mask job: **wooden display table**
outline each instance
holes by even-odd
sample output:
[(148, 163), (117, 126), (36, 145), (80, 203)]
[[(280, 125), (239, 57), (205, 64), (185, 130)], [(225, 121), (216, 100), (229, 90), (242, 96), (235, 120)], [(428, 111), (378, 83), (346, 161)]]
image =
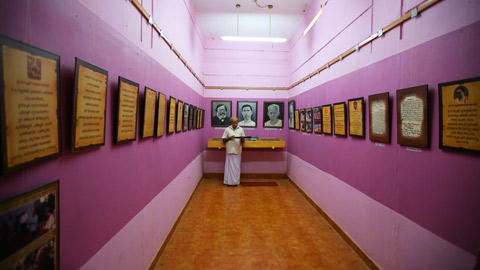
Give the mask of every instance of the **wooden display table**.
[[(286, 145), (284, 140), (280, 138), (276, 137), (261, 137), (257, 139), (259, 140), (254, 141), (250, 141), (246, 139), (243, 145), (243, 148), (269, 148), (273, 149), (280, 148), (285, 148)], [(210, 148), (215, 148), (220, 149), (225, 148), (225, 143), (223, 143), (223, 141), (221, 137), (210, 137), (207, 143), (207, 147)]]

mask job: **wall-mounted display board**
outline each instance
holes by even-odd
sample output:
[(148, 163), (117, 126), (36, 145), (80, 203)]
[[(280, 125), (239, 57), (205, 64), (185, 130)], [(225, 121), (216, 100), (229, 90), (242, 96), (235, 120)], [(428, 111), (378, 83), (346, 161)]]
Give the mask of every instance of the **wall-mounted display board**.
[(158, 93), (158, 97), (157, 101), (158, 101), (157, 107), (157, 111), (156, 115), (157, 119), (156, 128), (156, 137), (160, 137), (164, 135), (165, 129), (165, 114), (167, 106), (166, 96), (162, 93)]
[[(196, 106), (194, 109), (194, 116), (193, 125), (193, 129), (197, 129), (198, 117), (198, 109)], [(228, 119), (228, 122), (230, 122), (230, 119)]]
[(295, 104), (295, 100), (292, 100), (288, 102), (288, 125), (289, 129), (295, 129), (295, 109), (296, 109)]
[(197, 123), (197, 129), (200, 129), (201, 127), (201, 117), (202, 109), (198, 109), (198, 114), (197, 118), (198, 116)]
[(179, 100), (178, 99), (177, 107), (176, 124), (176, 133), (182, 132), (183, 120), (183, 101)]
[(117, 126), (115, 134), (115, 144), (120, 144), (130, 142), (136, 140), (137, 120), (138, 101), (139, 85), (134, 82), (119, 76), (118, 85), (118, 103), (117, 122)]
[(353, 137), (365, 138), (365, 116), (364, 101), (363, 96), (359, 98), (351, 99), (348, 100), (348, 111), (349, 117), (348, 115), (349, 125), (349, 135)]
[(264, 123), (263, 127), (266, 128), (283, 128), (284, 110), (284, 102), (274, 101), (265, 101), (264, 104), (264, 113), (263, 120), (264, 118)]
[(328, 105), (323, 105), (322, 108), (322, 133), (326, 135), (332, 135), (332, 107), (329, 103)]
[(321, 107), (314, 107), (313, 110), (313, 125), (314, 133), (319, 134), (323, 133), (322, 132), (322, 112)]
[(424, 85), (405, 89), (397, 90), (396, 94), (397, 104), (397, 143), (401, 145), (423, 148), (429, 148), (428, 113), (428, 85)]
[(106, 111), (108, 73), (109, 72), (102, 69), (75, 57), (75, 78), (72, 129), (72, 152), (74, 152), (90, 148), (101, 146), (105, 144), (105, 133)]
[(176, 100), (174, 97), (170, 96), (168, 107), (168, 121), (167, 134), (173, 134), (175, 131), (175, 124), (176, 106)]
[(195, 106), (191, 105), (190, 104), (189, 113), (189, 123), (188, 128), (189, 130), (193, 129), (194, 113)]
[(60, 156), (62, 152), (60, 130), (60, 109), (59, 90), (60, 84), (59, 65), (60, 57), (52, 53), (12, 40), (0, 35), (0, 114), (1, 152), (2, 174), (9, 173)]
[(258, 109), (257, 105), (257, 101), (237, 101), (237, 113), (238, 121), (239, 121), (238, 125), (242, 127), (257, 127), (257, 113)]
[(38, 261), (42, 260), (42, 269), (59, 269), (59, 184), (59, 180), (39, 188), (6, 200), (0, 203), (0, 224), (9, 224), (12, 220), (18, 225), (2, 231), (2, 240), (0, 243), (0, 269), (30, 269), (33, 264), (38, 265)]
[(312, 108), (307, 108), (306, 110), (305, 108), (306, 125), (305, 130), (306, 128), (306, 132), (311, 133), (313, 130), (313, 115)]
[(439, 129), (440, 133), (439, 140), (439, 145), (440, 149), (457, 150), (480, 153), (480, 77), (444, 83), (439, 83), (439, 100), (440, 120)]
[(188, 129), (189, 109), (190, 105), (186, 103), (184, 104), (183, 121), (183, 132), (187, 131)]
[(300, 109), (300, 130), (302, 131), (306, 131), (306, 120), (305, 109)]
[(200, 128), (203, 128), (204, 126), (204, 120), (205, 110), (203, 109), (201, 109), (201, 117), (200, 119), (201, 123)]
[(154, 136), (155, 126), (155, 121), (157, 98), (157, 92), (147, 87), (145, 87), (144, 100), (144, 109), (143, 118), (142, 133), (142, 137), (143, 139), (148, 138), (150, 138)]
[(333, 104), (334, 118), (334, 133), (336, 136), (340, 136), (345, 137), (347, 136), (346, 129), (347, 131), (346, 124), (346, 104), (345, 102), (341, 102), (339, 103), (335, 103)]
[(295, 130), (300, 130), (300, 110), (296, 109), (295, 112)]
[[(230, 124), (230, 119), (232, 115), (232, 101), (220, 100), (212, 100), (211, 105), (211, 111), (212, 113), (211, 118), (212, 116), (211, 125), (213, 127), (228, 127)], [(195, 120), (197, 116), (198, 115), (195, 115)], [(196, 127), (196, 123), (194, 126)]]
[(369, 139), (372, 141), (384, 143), (390, 143), (390, 120), (389, 97), (389, 92), (377, 94), (368, 96), (369, 118)]

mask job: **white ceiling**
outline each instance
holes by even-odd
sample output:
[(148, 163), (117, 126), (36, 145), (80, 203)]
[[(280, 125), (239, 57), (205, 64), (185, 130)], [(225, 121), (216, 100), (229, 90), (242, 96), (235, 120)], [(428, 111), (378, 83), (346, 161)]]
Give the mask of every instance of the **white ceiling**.
[(277, 37), (290, 38), (297, 28), (310, 4), (312, 0), (257, 0), (258, 4), (262, 6), (273, 5), (273, 9), (269, 10), (268, 7), (262, 8), (257, 7), (254, 0), (192, 0), (199, 19), (204, 36), (210, 38), (218, 38), (222, 36), (237, 36), (237, 12), (236, 3), (242, 6), (238, 9), (239, 15), (239, 21), (238, 25), (239, 31), (238, 36), (261, 37), (269, 37), (269, 29), (270, 11), (271, 13), (271, 37)]

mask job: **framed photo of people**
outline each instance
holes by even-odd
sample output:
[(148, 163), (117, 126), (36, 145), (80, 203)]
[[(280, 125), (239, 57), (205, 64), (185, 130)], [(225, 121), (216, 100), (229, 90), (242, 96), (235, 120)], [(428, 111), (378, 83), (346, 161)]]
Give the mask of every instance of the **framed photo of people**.
[(323, 105), (322, 108), (322, 133), (326, 135), (332, 135), (332, 105), (330, 104), (326, 105)]
[(284, 110), (284, 102), (276, 101), (265, 101), (264, 104), (264, 118), (263, 116), (264, 122), (263, 127), (266, 128), (283, 128)]
[(167, 134), (172, 134), (175, 132), (176, 108), (176, 100), (174, 97), (170, 96), (169, 100), (168, 109), (168, 121)]
[(322, 134), (322, 110), (320, 106), (313, 108), (313, 130), (315, 134)]
[(368, 96), (369, 118), (369, 140), (382, 143), (390, 143), (391, 138), (390, 131), (391, 127), (390, 120), (389, 92), (386, 92)]
[(296, 110), (295, 104), (295, 100), (292, 100), (288, 102), (288, 125), (289, 129), (295, 129), (295, 108)]
[(189, 111), (189, 104), (185, 103), (184, 103), (183, 120), (183, 132), (186, 132), (188, 129)]
[(176, 122), (176, 133), (182, 132), (183, 122), (183, 101), (179, 100), (178, 99), (177, 105)]
[(211, 120), (211, 126), (214, 127), (228, 127), (230, 124), (230, 119), (232, 115), (232, 101), (222, 100), (212, 100), (211, 103), (211, 113), (212, 111)]
[(59, 180), (39, 188), (6, 200), (0, 203), (0, 224), (5, 224), (2, 228), (2, 240), (0, 243), (0, 269), (31, 269), (30, 266), (35, 265), (41, 265), (45, 269), (59, 269)]
[(150, 138), (154, 137), (155, 125), (155, 119), (157, 99), (157, 93), (155, 90), (145, 87), (144, 98), (144, 103), (143, 122), (141, 134), (143, 139)]
[(397, 143), (401, 145), (423, 148), (429, 148), (428, 115), (428, 85), (419, 86), (397, 90), (396, 94), (397, 108)]
[(365, 118), (364, 101), (363, 96), (359, 98), (351, 99), (348, 100), (348, 116), (349, 126), (348, 124), (349, 132), (349, 136), (361, 138), (365, 138)]
[(306, 132), (311, 133), (313, 130), (313, 115), (312, 108), (306, 108), (305, 111), (306, 122), (306, 126), (305, 128)]
[(60, 127), (60, 102), (59, 98), (60, 84), (60, 56), (26, 44), (16, 41), (0, 35), (0, 130), (1, 172), (5, 174), (21, 169), (61, 156), (62, 150)]
[(237, 113), (238, 121), (239, 121), (238, 125), (242, 127), (253, 127), (253, 128), (257, 127), (257, 101), (237, 101)]
[(333, 105), (334, 119), (334, 134), (337, 136), (347, 137), (346, 128), (347, 123), (346, 118), (347, 117), (346, 112), (346, 104), (345, 102), (341, 102), (339, 103), (334, 103)]
[(439, 91), (439, 102), (440, 118), (439, 129), (440, 133), (439, 140), (439, 148), (447, 150), (455, 150), (476, 153), (480, 153), (480, 77), (466, 79), (444, 83), (440, 83), (438, 87)]
[(300, 111), (301, 110), (297, 109), (295, 111), (295, 130), (300, 130)]
[(139, 84), (119, 76), (118, 83), (118, 88), (117, 123), (115, 135), (115, 144), (121, 144), (137, 140), (136, 139), (137, 123), (138, 100)]
[(300, 130), (302, 131), (306, 131), (306, 120), (305, 109), (300, 109)]
[(156, 137), (160, 137), (164, 135), (165, 129), (165, 113), (167, 108), (167, 104), (166, 95), (162, 94), (163, 93), (158, 93), (158, 97), (157, 112), (156, 117), (157, 115), (156, 132)]
[(102, 69), (75, 57), (75, 80), (73, 100), (72, 141), (72, 152), (75, 152), (86, 149), (105, 145), (105, 132), (106, 110), (107, 93), (108, 71)]

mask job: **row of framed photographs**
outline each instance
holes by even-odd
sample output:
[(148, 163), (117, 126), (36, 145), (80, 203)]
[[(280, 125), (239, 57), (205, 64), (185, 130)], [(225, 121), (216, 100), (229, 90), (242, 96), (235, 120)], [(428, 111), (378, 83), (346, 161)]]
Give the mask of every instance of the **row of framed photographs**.
[[(264, 101), (263, 112), (263, 128), (283, 128), (284, 124), (284, 101)], [(211, 127), (228, 127), (230, 124), (230, 119), (232, 116), (232, 101), (226, 100), (212, 100), (211, 105)], [(258, 101), (237, 101), (237, 117), (239, 122), (238, 125), (242, 127), (246, 127), (257, 128), (257, 122), (261, 120), (258, 117)]]
[[(480, 153), (480, 77), (476, 77), (452, 82), (440, 83), (438, 87), (440, 108), (439, 121), (439, 148), (444, 149)], [(352, 137), (365, 138), (365, 104), (363, 96), (342, 102), (309, 108), (296, 109), (294, 100), (288, 101), (289, 119), (289, 128), (309, 133), (341, 136), (346, 137), (348, 128), (348, 135)], [(429, 120), (428, 85), (396, 90), (397, 143), (401, 145), (423, 148), (430, 148), (429, 136), (430, 132), (428, 124)], [(368, 96), (369, 127), (369, 140), (384, 143), (390, 143), (391, 138), (390, 109), (389, 92)]]

